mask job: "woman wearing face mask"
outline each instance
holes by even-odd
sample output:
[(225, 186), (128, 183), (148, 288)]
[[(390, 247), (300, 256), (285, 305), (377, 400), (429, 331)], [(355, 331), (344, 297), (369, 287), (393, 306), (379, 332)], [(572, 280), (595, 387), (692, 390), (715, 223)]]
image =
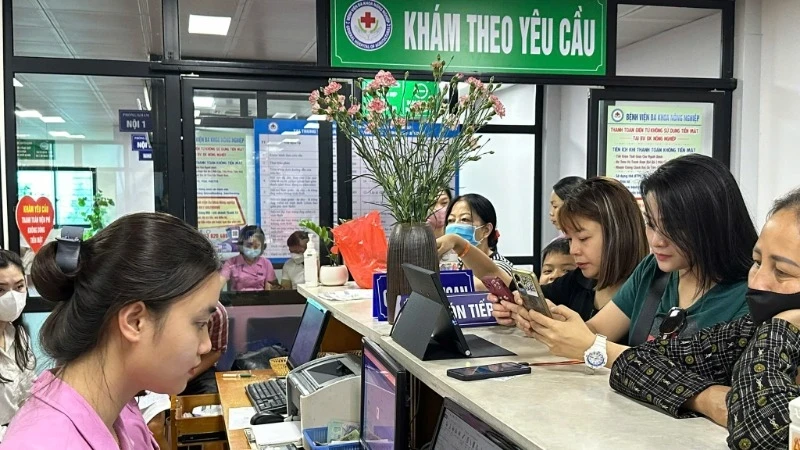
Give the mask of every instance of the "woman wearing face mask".
[[(497, 219), (495, 209), (489, 200), (479, 194), (468, 194), (458, 197), (451, 202), (447, 210), (447, 223), (445, 235), (437, 240), (437, 249), (440, 256), (451, 250), (455, 251), (459, 256), (462, 268), (471, 269), (476, 276), (475, 284), (477, 289), (486, 290), (478, 276), (487, 271), (486, 265), (499, 269), (503, 274), (502, 278), (506, 285), (510, 283), (513, 264), (500, 254), (497, 249), (499, 234), (497, 230)], [(466, 257), (472, 249), (485, 257), (473, 259)], [(476, 266), (469, 262), (474, 261)]]
[[(518, 327), (547, 345), (553, 354), (573, 359), (585, 359), (588, 366), (610, 366), (627, 346), (635, 346), (651, 339), (689, 336), (701, 329), (737, 319), (747, 312), (745, 298), (747, 274), (752, 263), (750, 254), (757, 235), (740, 191), (730, 171), (720, 162), (709, 157), (696, 154), (670, 160), (642, 180), (641, 189), (645, 202), (648, 240), (653, 254), (644, 259), (608, 305), (586, 323), (576, 312), (562, 306), (553, 310), (566, 321), (553, 320), (535, 312), (529, 312), (518, 306), (515, 318)], [(563, 207), (559, 214), (559, 222), (563, 224)]]
[(220, 271), (220, 276), (229, 284), (229, 291), (249, 291), (270, 290), (272, 284), (277, 284), (276, 275), (272, 263), (262, 256), (266, 246), (266, 236), (259, 226), (247, 225), (240, 231), (238, 243), (240, 255), (226, 261)]
[(439, 238), (445, 234), (445, 228), (447, 220), (447, 209), (452, 199), (452, 191), (448, 188), (444, 188), (438, 197), (436, 203), (433, 208), (433, 211), (427, 220), (433, 229), (435, 238)]
[(304, 272), (304, 253), (307, 247), (309, 240), (308, 232), (297, 230), (288, 237), (287, 243), (291, 256), (284, 264), (282, 270), (282, 277), (281, 284), (284, 289), (296, 289), (297, 285), (305, 283)]
[(674, 417), (695, 417), (698, 413), (729, 429), (728, 446), (733, 449), (786, 449), (791, 421), (788, 405), (790, 401), (800, 396), (800, 388), (796, 378), (800, 361), (800, 231), (800, 190), (796, 190), (776, 202), (752, 252), (753, 263), (749, 271), (747, 301), (749, 314), (735, 321), (704, 330), (686, 338), (653, 341), (624, 351), (612, 366), (610, 381), (612, 388), (634, 399), (654, 405)]
[(221, 281), (218, 273), (219, 263), (214, 246), (197, 230), (174, 216), (158, 213), (138, 213), (121, 217), (88, 240), (63, 238), (42, 247), (35, 257), (31, 277), (41, 296), (55, 305), (40, 330), (40, 342), (45, 353), (55, 361), (55, 367), (41, 373), (32, 387), (30, 395), (9, 425), (0, 449), (42, 449), (97, 450), (122, 449), (151, 450), (159, 448), (146, 425), (135, 399), (136, 394), (145, 390), (173, 395), (180, 393), (201, 364), (202, 357), (212, 349), (207, 326), (218, 303)]
[[(31, 349), (29, 335), (22, 319), (22, 312), (26, 304), (27, 292), (22, 260), (15, 253), (0, 249), (0, 390), (0, 426), (8, 424), (29, 394), (34, 377), (35, 360)], [(1, 440), (4, 428), (0, 433)]]

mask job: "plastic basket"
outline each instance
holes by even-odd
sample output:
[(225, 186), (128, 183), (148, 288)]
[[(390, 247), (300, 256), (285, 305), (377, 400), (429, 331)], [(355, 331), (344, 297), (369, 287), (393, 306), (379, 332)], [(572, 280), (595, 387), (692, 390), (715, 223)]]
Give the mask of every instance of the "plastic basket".
[[(270, 368), (274, 371), (276, 376), (281, 377), (287, 376), (290, 371), (287, 364), (288, 357), (279, 357), (277, 358), (273, 358), (269, 360)], [(331, 352), (320, 352), (316, 357), (319, 358), (336, 354)], [(358, 353), (359, 357), (361, 352), (359, 349)]]
[(307, 445), (307, 449), (314, 450), (361, 450), (360, 442), (345, 443), (329, 445), (315, 445), (315, 442), (327, 442), (327, 427), (323, 427), (319, 428), (311, 428), (303, 431), (303, 435)]

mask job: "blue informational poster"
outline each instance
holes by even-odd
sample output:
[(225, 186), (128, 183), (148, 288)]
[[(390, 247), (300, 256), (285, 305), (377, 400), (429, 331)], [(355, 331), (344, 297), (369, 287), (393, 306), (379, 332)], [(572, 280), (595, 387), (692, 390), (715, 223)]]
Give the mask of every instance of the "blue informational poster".
[[(444, 271), (440, 273), (440, 277), (444, 291), (448, 296), (452, 294), (465, 294), (474, 292), (474, 280), (472, 270), (462, 270), (460, 271)], [(388, 308), (386, 295), (388, 278), (386, 273), (377, 273), (373, 275), (373, 316), (380, 321), (386, 321)], [(402, 302), (404, 298), (399, 299)]]
[(254, 124), (255, 143), (257, 150), (255, 161), (256, 218), (266, 235), (268, 244), (265, 254), (273, 263), (284, 263), (290, 255), (286, 245), (288, 237), (295, 231), (300, 230), (299, 221), (306, 218), (319, 224), (319, 123), (302, 120), (272, 119), (255, 119)]

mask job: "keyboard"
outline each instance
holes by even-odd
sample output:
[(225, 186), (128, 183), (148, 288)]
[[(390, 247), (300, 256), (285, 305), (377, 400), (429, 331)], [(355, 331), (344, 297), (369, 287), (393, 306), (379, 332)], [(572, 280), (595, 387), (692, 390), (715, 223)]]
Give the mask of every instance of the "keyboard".
[(249, 384), (246, 388), (246, 392), (252, 405), (257, 412), (267, 412), (275, 414), (286, 414), (287, 409), (286, 392), (286, 382), (285, 378), (276, 378), (265, 381)]

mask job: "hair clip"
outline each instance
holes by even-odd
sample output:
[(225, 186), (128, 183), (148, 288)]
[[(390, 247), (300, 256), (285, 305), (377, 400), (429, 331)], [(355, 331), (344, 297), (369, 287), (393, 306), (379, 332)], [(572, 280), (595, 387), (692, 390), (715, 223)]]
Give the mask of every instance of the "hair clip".
[(85, 228), (72, 226), (66, 226), (61, 229), (61, 236), (56, 238), (57, 242), (56, 258), (56, 262), (63, 273), (70, 273), (75, 271), (78, 267), (82, 238)]

